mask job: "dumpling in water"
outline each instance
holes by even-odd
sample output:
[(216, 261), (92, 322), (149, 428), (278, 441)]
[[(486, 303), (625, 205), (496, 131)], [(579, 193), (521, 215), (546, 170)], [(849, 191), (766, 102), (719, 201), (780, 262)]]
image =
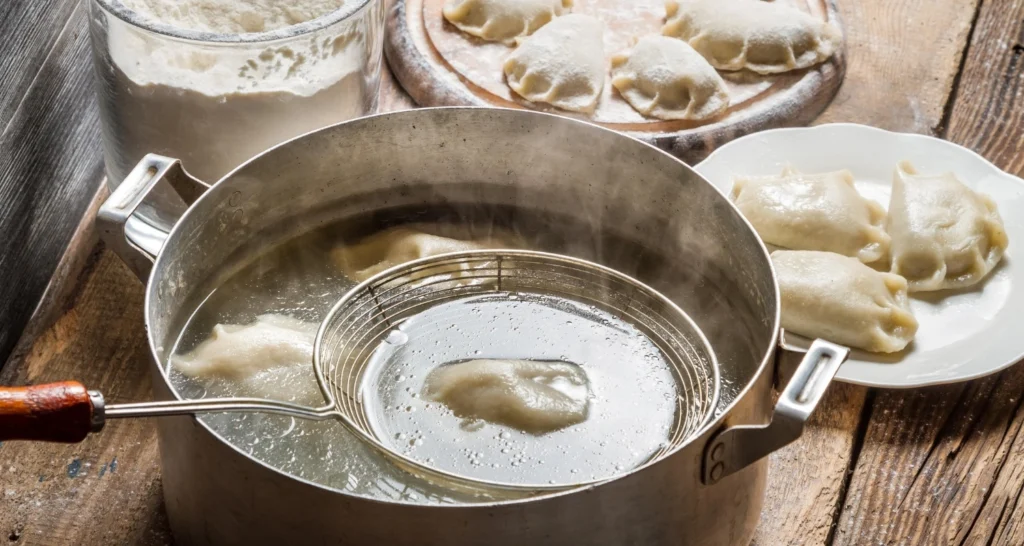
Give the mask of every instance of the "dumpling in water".
[(612, 56), (612, 83), (627, 102), (641, 114), (661, 119), (686, 120), (702, 120), (719, 115), (727, 109), (729, 101), (724, 82), (711, 65), (685, 42), (661, 36), (648, 36), (639, 40), (632, 50)]
[(214, 327), (211, 336), (188, 353), (171, 357), (172, 367), (187, 376), (207, 382), (220, 381), (232, 395), (265, 397), (313, 404), (321, 400), (312, 365), (314, 339), (319, 325), (276, 314), (266, 314), (258, 317), (255, 322), (245, 325), (219, 324)]
[(522, 41), (506, 60), (503, 67), (507, 82), (512, 90), (529, 101), (545, 103), (570, 111), (592, 113), (603, 90), (606, 70), (603, 46), (603, 32), (601, 22), (590, 16), (579, 14), (570, 14), (556, 19)]
[(898, 275), (876, 271), (855, 259), (828, 252), (779, 250), (771, 254), (775, 268), (781, 296), (782, 328), (807, 337), (825, 339), (832, 342), (873, 352), (891, 353), (903, 350), (915, 336), (918, 324), (908, 307), (907, 281)]
[(935, 175), (920, 175), (909, 162), (901, 162), (895, 171), (889, 208), (888, 232), (892, 237), (892, 272), (907, 277), (910, 291), (929, 291), (970, 286), (984, 278), (1000, 261), (1008, 244), (1008, 238), (995, 203), (987, 196), (976, 192), (967, 187), (951, 172)]
[(855, 190), (853, 175), (847, 170), (818, 174), (802, 174), (787, 166), (780, 176), (760, 177), (736, 177), (730, 197), (766, 243), (788, 249), (828, 251), (854, 257), (865, 263), (871, 263), (886, 258), (890, 245), (890, 237), (884, 230), (886, 211), (876, 202), (864, 198)]
[[(469, 232), (452, 227), (447, 229), (441, 226), (410, 225), (396, 227), (371, 235), (352, 245), (342, 245), (332, 251), (332, 259), (345, 275), (359, 283), (387, 269), (410, 261), (447, 253), (491, 249), (512, 249), (522, 247), (521, 243), (510, 234), (494, 232), (485, 237), (472, 237)], [(454, 278), (464, 277), (471, 271), (467, 266), (451, 271)]]
[(841, 34), (838, 28), (807, 13), (778, 3), (759, 0), (667, 0), (666, 5), (667, 18), (662, 34), (686, 41), (715, 67), (721, 70), (738, 70), (745, 69), (764, 74), (778, 73), (810, 67), (831, 57), (841, 46)]
[(460, 30), (488, 41), (500, 41), (512, 46), (516, 38), (529, 35), (572, 7), (572, 0), (448, 0), (442, 10), (443, 16)]
[(521, 360), (495, 360), (481, 359), (440, 366), (427, 375), (422, 394), (428, 399), (443, 403), (458, 417), (469, 420), (481, 420), (504, 425), (530, 433), (539, 434), (550, 432), (583, 422), (588, 417), (589, 399), (589, 385), (586, 375), (580, 367), (570, 363)]

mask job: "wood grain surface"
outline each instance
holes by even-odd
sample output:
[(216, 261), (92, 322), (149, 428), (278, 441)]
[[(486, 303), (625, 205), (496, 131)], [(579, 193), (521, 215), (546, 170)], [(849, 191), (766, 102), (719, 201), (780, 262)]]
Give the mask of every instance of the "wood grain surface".
[(99, 128), (92, 88), (92, 72), (84, 2), (9, 0), (0, 3), (0, 87), (0, 128), (0, 253), (0, 343), (0, 361), (5, 361), (34, 309), (99, 182), (102, 165), (99, 144)]
[[(800, 440), (771, 456), (767, 497), (755, 545), (1024, 545), (1024, 446), (1022, 404), (1024, 397), (1024, 368), (1017, 366), (994, 377), (961, 385), (909, 391), (883, 391), (834, 384)], [(937, 133), (974, 149), (1010, 172), (1024, 175), (1024, 0), (861, 0), (838, 2), (848, 37), (850, 69), (837, 99), (819, 120), (867, 123), (895, 130)], [(0, 540), (19, 545), (160, 545), (172, 543), (161, 505), (155, 432), (144, 420), (116, 422), (79, 445), (0, 443)], [(74, 378), (102, 389), (114, 403), (146, 399), (150, 394), (146, 374), (141, 285), (119, 261), (94, 240), (88, 213), (36, 312), (0, 375), (0, 384), (20, 385)], [(381, 91), (381, 110), (413, 108), (410, 98), (386, 78)], [(19, 19), (28, 2), (0, 5), (0, 26)]]

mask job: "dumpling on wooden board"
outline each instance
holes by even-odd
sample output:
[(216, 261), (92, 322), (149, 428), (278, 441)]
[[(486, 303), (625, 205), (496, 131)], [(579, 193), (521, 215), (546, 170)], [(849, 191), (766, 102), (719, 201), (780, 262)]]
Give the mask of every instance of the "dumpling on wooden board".
[(1000, 261), (1008, 245), (1008, 238), (996, 205), (989, 197), (971, 190), (951, 172), (934, 175), (920, 175), (910, 163), (904, 161), (899, 164), (894, 175), (887, 228), (892, 240), (892, 272), (904, 276), (908, 281), (910, 291), (930, 291), (970, 286), (982, 280)]
[(514, 92), (529, 101), (549, 104), (562, 109), (576, 112), (593, 113), (603, 90), (606, 70), (603, 42), (603, 27), (600, 21), (590, 16), (579, 14), (569, 14), (556, 19), (528, 37), (519, 41), (520, 45), (508, 56), (503, 67), (507, 83)]
[(853, 174), (846, 170), (816, 174), (803, 174), (787, 166), (779, 176), (757, 177), (736, 177), (730, 197), (766, 243), (792, 250), (810, 250), (827, 251), (854, 257), (865, 263), (871, 263), (887, 258), (891, 238), (884, 230), (886, 212), (878, 203), (864, 198), (855, 190)]
[(612, 83), (627, 102), (641, 114), (661, 119), (676, 120), (703, 120), (720, 115), (728, 108), (729, 100), (724, 81), (707, 61), (689, 45), (679, 40), (662, 36), (654, 35), (641, 38), (629, 51), (614, 55), (611, 59)]
[(832, 342), (873, 352), (891, 353), (903, 350), (912, 340), (919, 326), (908, 305), (907, 280), (897, 275), (874, 270), (855, 259), (828, 252), (778, 250), (771, 255), (780, 288), (782, 327), (788, 331), (808, 337), (825, 339)]
[(838, 28), (798, 9), (763, 0), (666, 0), (666, 21), (662, 34), (686, 41), (716, 68), (722, 70), (750, 70), (763, 74), (780, 73), (809, 67), (825, 61), (840, 48), (842, 39)]
[(524, 360), (478, 359), (459, 363), (441, 365), (429, 373), (422, 388), (424, 397), (444, 404), (458, 417), (468, 420), (481, 420), (504, 425), (533, 434), (541, 434), (564, 428), (585, 421), (588, 415), (590, 389), (587, 376), (579, 366), (564, 362), (551, 362)]
[(512, 46), (516, 38), (530, 35), (556, 17), (568, 11), (572, 6), (572, 0), (448, 0), (442, 10), (443, 16), (451, 23), (464, 32), (488, 41), (502, 42)]
[[(332, 250), (331, 256), (334, 263), (346, 276), (358, 282), (362, 282), (385, 270), (410, 261), (447, 253), (491, 249), (507, 249), (522, 248), (522, 243), (511, 234), (494, 232), (485, 237), (474, 237), (466, 230), (460, 230), (453, 226), (446, 230), (441, 226), (427, 226), (414, 224), (395, 227), (370, 235), (354, 244), (343, 244)], [(453, 278), (469, 277), (473, 274), (469, 266), (461, 264), (450, 271)]]

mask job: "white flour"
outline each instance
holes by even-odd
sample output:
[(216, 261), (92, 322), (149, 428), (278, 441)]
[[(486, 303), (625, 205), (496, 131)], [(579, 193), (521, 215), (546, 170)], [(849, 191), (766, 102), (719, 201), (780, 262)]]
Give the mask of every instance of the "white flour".
[(192, 30), (228, 34), (251, 33), (270, 31), (305, 22), (340, 8), (345, 0), (122, 0), (123, 4), (130, 9), (149, 18), (175, 27)]
[[(255, 154), (294, 136), (368, 113), (375, 108), (380, 66), (380, 23), (376, 4), (368, 9), (321, 30), (274, 42), (238, 43), (204, 43), (175, 40), (145, 32), (111, 18), (108, 27), (108, 48), (113, 66), (101, 74), (107, 94), (102, 99), (108, 172), (112, 183), (118, 184), (145, 153), (157, 153), (181, 159), (187, 171), (210, 184)], [(274, 30), (336, 10), (344, 0), (123, 0), (125, 5), (170, 26), (221, 33)]]

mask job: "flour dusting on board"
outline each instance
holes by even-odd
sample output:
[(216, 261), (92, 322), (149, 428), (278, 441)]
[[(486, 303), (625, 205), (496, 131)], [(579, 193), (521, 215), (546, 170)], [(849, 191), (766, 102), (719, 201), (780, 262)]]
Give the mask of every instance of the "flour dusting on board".
[[(466, 35), (444, 20), (441, 10), (445, 0), (423, 0), (422, 16), (428, 39), (450, 68), (466, 80), (490, 95), (487, 99), (499, 106), (524, 105), (541, 110), (556, 110), (542, 105), (528, 103), (514, 94), (505, 82), (501, 67), (513, 48), (500, 43), (488, 42)], [(571, 12), (593, 15), (605, 24), (604, 38), (606, 58), (631, 47), (636, 40), (645, 35), (660, 34), (665, 18), (664, 0), (576, 0)], [(613, 88), (609, 79), (593, 116), (584, 116), (557, 110), (560, 114), (580, 117), (607, 124), (624, 125), (618, 129), (655, 130), (673, 131), (698, 126), (703, 123), (688, 121), (665, 121), (647, 118), (638, 113), (623, 100)], [(779, 86), (790, 85), (800, 79), (800, 73), (775, 76), (742, 76), (726, 78), (727, 89), (732, 103), (731, 111), (736, 109)], [(801, 0), (776, 0), (776, 3), (793, 6), (825, 19), (824, 11), (818, 2)]]

